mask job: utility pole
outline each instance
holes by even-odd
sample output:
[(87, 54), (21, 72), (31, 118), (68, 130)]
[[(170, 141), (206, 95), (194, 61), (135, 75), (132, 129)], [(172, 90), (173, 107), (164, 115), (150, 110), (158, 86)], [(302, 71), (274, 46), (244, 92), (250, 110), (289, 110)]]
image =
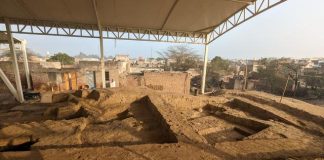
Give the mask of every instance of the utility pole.
[(245, 70), (244, 83), (244, 84), (242, 88), (243, 92), (246, 88), (247, 82), (248, 68), (247, 70), (248, 61), (246, 60)]
[(280, 104), (285, 94), (287, 87), (290, 77), (290, 74), (288, 74), (288, 77), (283, 91), (282, 95), (280, 99)]

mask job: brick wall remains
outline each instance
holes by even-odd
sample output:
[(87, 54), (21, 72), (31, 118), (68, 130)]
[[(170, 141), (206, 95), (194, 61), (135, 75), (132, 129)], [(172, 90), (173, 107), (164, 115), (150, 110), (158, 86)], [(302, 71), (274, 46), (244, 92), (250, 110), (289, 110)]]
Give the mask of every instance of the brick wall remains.
[[(15, 79), (14, 71), (13, 69), (13, 65), (11, 61), (0, 61), (0, 67), (3, 71), (12, 84), (12, 85), (16, 86)], [(27, 89), (27, 81), (24, 67), (23, 62), (18, 62), (18, 65), (21, 79), (22, 87), (23, 89)], [(35, 70), (37, 73), (40, 67), (41, 68), (39, 63), (37, 63), (29, 62), (29, 65), (30, 71)], [(0, 92), (3, 93), (9, 92), (9, 90), (0, 77)]]
[(144, 80), (144, 76), (142, 75), (121, 75), (120, 78), (120, 87), (134, 87), (143, 86), (145, 85)]
[(191, 77), (189, 73), (175, 72), (145, 72), (144, 75), (133, 75), (121, 76), (120, 79), (120, 83), (121, 87), (134, 87), (145, 86), (154, 90), (157, 90), (167, 92), (179, 93), (186, 94), (190, 94), (190, 85)]
[(144, 75), (145, 86), (152, 89), (157, 90), (159, 90), (167, 92), (180, 93), (189, 94), (190, 92), (190, 76), (188, 73), (168, 72), (145, 72)]

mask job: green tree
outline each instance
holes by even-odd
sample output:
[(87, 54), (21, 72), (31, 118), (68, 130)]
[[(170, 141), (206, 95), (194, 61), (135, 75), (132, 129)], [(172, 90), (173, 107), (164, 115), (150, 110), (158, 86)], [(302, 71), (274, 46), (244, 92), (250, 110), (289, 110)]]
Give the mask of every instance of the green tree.
[(158, 57), (155, 59), (158, 61), (164, 60), (164, 58)]
[[(276, 59), (277, 60), (272, 60), (265, 63), (266, 68), (260, 68), (256, 74), (257, 79), (260, 79), (263, 87), (259, 88), (260, 89), (271, 93), (280, 95), (282, 92), (288, 77), (290, 75), (293, 75), (291, 69), (288, 68), (284, 65), (280, 64), (280, 61)], [(294, 82), (293, 80), (290, 80), (287, 87), (287, 91), (291, 91), (292, 86)], [(294, 77), (290, 76), (290, 79)]]
[(191, 48), (184, 46), (171, 46), (173, 47), (169, 47), (166, 51), (160, 52), (157, 53), (165, 60), (170, 62), (168, 66), (168, 64), (166, 64), (165, 69), (167, 70), (171, 68), (176, 71), (186, 71), (191, 68), (195, 68), (199, 67), (200, 61), (200, 56), (195, 53)]
[(209, 64), (208, 69), (208, 75), (209, 77), (213, 77), (213, 79), (219, 79), (220, 76), (229, 75), (227, 74), (232, 74), (234, 71), (234, 69), (230, 67), (231, 62), (228, 60), (222, 59), (221, 57), (217, 56), (213, 58)]
[(305, 79), (306, 85), (309, 86), (314, 90), (318, 89), (316, 88), (321, 88), (321, 84), (323, 83), (322, 80), (323, 82), (323, 77), (317, 76), (313, 73), (312, 74), (306, 75), (304, 79)]
[(69, 56), (68, 54), (59, 52), (59, 53), (56, 54), (50, 57), (47, 61), (52, 62), (60, 62), (65, 65), (68, 64), (74, 64), (74, 62), (75, 62), (73, 57)]

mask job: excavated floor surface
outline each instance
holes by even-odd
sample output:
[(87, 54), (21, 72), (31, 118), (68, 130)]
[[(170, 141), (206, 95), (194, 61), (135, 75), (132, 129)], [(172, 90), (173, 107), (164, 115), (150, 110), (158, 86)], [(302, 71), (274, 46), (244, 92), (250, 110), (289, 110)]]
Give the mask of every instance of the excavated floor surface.
[(0, 109), (0, 159), (43, 159), (47, 160), (62, 159), (145, 159), (279, 159), (324, 159), (324, 108), (293, 99), (286, 98), (279, 104), (279, 97), (264, 93), (256, 92), (249, 92), (227, 91), (223, 94), (218, 96), (193, 96), (159, 92), (141, 88), (133, 88), (131, 89), (91, 90), (78, 91), (72, 94), (68, 94), (68, 99), (58, 103), (49, 104), (33, 103), (14, 105), (2, 105)]

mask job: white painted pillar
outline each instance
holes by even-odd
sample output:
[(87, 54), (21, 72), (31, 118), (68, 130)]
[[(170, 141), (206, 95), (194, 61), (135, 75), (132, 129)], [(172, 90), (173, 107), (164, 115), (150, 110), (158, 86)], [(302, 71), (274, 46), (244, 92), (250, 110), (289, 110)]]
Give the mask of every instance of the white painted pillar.
[(13, 68), (15, 76), (16, 87), (17, 89), (18, 101), (22, 103), (23, 102), (24, 102), (23, 92), (21, 82), (19, 70), (17, 59), (16, 53), (14, 47), (14, 43), (11, 31), (11, 27), (8, 19), (5, 19), (5, 22), (7, 34), (10, 50), (12, 53), (13, 61)]
[(104, 55), (103, 40), (103, 36), (101, 24), (98, 11), (97, 8), (96, 0), (92, 0), (93, 4), (93, 8), (96, 16), (98, 26), (100, 43), (100, 66), (102, 82), (102, 88), (106, 88), (105, 73), (105, 68)]
[(22, 51), (24, 63), (24, 67), (26, 76), (28, 89), (29, 89), (33, 88), (31, 86), (30, 71), (29, 68), (28, 59), (27, 55), (26, 48), (27, 41), (25, 40), (24, 39), (21, 43)]
[(102, 84), (102, 88), (106, 88), (105, 72), (105, 66), (104, 55), (103, 40), (102, 31), (101, 29), (99, 30), (100, 34), (100, 58), (101, 56), (100, 61), (101, 70)]
[(14, 97), (18, 100), (17, 90), (16, 90), (10, 81), (5, 74), (1, 68), (0, 69), (0, 76), (3, 81), (6, 85)]
[[(208, 50), (209, 44), (206, 43), (205, 45), (204, 60), (203, 72), (202, 77), (201, 89), (201, 93), (204, 94), (205, 92), (206, 76), (207, 71), (208, 55)], [(207, 37), (206, 40), (207, 42)]]

